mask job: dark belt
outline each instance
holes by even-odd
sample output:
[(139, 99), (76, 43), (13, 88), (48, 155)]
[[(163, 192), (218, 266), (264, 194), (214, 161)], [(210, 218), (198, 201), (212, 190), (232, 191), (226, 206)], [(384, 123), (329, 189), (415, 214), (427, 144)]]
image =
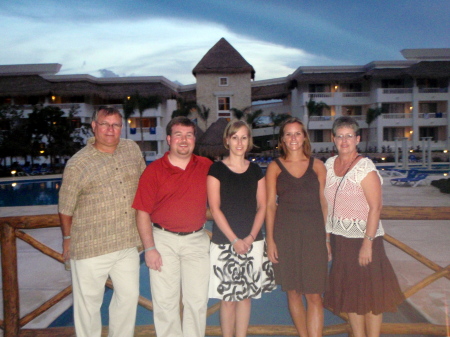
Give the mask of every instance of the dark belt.
[(204, 228), (203, 226), (197, 230), (189, 232), (175, 232), (162, 227), (158, 224), (157, 223), (153, 223), (153, 226), (164, 231), (170, 232), (171, 233), (177, 235), (183, 236), (192, 234), (200, 231)]

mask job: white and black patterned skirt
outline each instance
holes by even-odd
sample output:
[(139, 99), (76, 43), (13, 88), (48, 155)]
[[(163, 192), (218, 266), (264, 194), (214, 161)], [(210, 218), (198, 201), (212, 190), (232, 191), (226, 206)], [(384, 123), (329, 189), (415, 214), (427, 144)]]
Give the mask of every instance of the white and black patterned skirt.
[(268, 260), (264, 239), (253, 243), (250, 251), (246, 254), (238, 255), (230, 244), (218, 244), (211, 243), (210, 252), (211, 266), (209, 290), (209, 297), (220, 299), (226, 301), (240, 301), (249, 298), (260, 298), (263, 292), (270, 292), (276, 288), (274, 273), (271, 262)]

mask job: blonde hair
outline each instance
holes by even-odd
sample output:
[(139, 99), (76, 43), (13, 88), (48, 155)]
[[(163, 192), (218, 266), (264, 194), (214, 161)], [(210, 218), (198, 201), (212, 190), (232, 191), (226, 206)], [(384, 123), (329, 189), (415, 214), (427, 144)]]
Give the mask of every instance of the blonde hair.
[(227, 125), (224, 131), (223, 136), (223, 143), (225, 147), (225, 148), (229, 150), (229, 147), (227, 143), (227, 140), (237, 133), (238, 130), (242, 127), (246, 127), (248, 134), (248, 147), (246, 151), (247, 154), (253, 147), (253, 140), (252, 136), (251, 129), (247, 123), (243, 121), (239, 120), (231, 120)]
[(289, 124), (297, 123), (301, 126), (303, 134), (304, 134), (304, 142), (302, 147), (303, 149), (304, 155), (308, 158), (312, 157), (311, 156), (311, 144), (308, 132), (307, 132), (306, 128), (300, 119), (295, 117), (292, 117), (288, 118), (281, 124), (279, 132), (278, 142), (280, 146), (280, 156), (284, 159), (286, 159), (287, 154), (287, 150), (285, 145), (283, 141), (283, 137), (285, 136), (285, 127)]

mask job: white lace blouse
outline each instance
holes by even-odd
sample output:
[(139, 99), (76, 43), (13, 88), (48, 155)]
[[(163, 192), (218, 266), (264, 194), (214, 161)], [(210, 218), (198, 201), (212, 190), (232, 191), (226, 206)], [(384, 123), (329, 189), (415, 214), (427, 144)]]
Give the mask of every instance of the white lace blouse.
[[(369, 210), (369, 206), (360, 183), (370, 172), (375, 171), (378, 175), (382, 184), (383, 180), (375, 166), (371, 160), (367, 158), (360, 159), (352, 169), (343, 177), (336, 176), (334, 170), (334, 163), (337, 157), (337, 155), (328, 159), (325, 164), (327, 170), (327, 174), (325, 188), (325, 195), (328, 205), (328, 212), (326, 228), (326, 232), (350, 238), (364, 238), (365, 229)], [(375, 237), (384, 236), (384, 230), (380, 221)]]

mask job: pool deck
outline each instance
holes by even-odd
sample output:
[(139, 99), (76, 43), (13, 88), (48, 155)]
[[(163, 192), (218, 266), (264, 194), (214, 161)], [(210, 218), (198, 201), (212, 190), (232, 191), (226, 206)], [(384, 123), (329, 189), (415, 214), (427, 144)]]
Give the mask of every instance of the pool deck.
[[(18, 260), (21, 316), (25, 315), (66, 287), (70, 284), (70, 273), (64, 270), (63, 265), (41, 254), (24, 242), (18, 239)], [(440, 221), (383, 221), (386, 233), (403, 242), (436, 263), (443, 267), (448, 266), (450, 259), (450, 251), (448, 241), (450, 237), (450, 219)], [(440, 279), (409, 298), (408, 302), (424, 316), (429, 322), (444, 325), (449, 324), (450, 284), (448, 279)], [(385, 178), (383, 188), (384, 205), (395, 206), (421, 206), (446, 207), (450, 206), (450, 195), (441, 193), (438, 189), (432, 186), (405, 187), (393, 186), (389, 183), (389, 178)], [(431, 274), (432, 271), (396, 248), (386, 243), (386, 250), (399, 280), (402, 290), (406, 289)], [(45, 313), (26, 325), (25, 328), (42, 328), (46, 327), (72, 304), (72, 298), (69, 296)], [(8, 207), (0, 208), (0, 217), (8, 216), (42, 214), (54, 214), (58, 211), (56, 205), (46, 206)], [(50, 228), (32, 230), (32, 235), (36, 238), (57, 251), (61, 251), (62, 241), (60, 228)], [(0, 292), (0, 315), (3, 316), (3, 303)], [(49, 179), (56, 176), (35, 176), (36, 179)]]

